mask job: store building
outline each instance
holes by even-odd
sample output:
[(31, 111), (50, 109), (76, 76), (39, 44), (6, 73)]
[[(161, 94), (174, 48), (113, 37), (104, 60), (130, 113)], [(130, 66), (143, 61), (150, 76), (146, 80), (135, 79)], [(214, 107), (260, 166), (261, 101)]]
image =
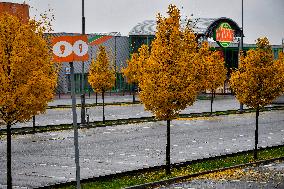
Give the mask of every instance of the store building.
[[(190, 27), (197, 36), (197, 41), (200, 43), (205, 40), (208, 41), (211, 47), (218, 51), (221, 51), (224, 57), (226, 66), (228, 70), (228, 79), (229, 79), (230, 72), (231, 68), (237, 68), (238, 66), (239, 53), (241, 46), (241, 39), (242, 33), (241, 29), (236, 22), (229, 18), (223, 17), (219, 18), (195, 18), (187, 20), (183, 19), (180, 22), (181, 28)], [(150, 45), (154, 39), (157, 25), (155, 20), (146, 20), (146, 21), (139, 23), (131, 30), (129, 34), (130, 48), (130, 53), (137, 52), (140, 46), (144, 44)], [(228, 82), (227, 80), (221, 88), (217, 92), (224, 93), (231, 93)], [(281, 45), (272, 45), (274, 56), (276, 58), (278, 57), (278, 53), (284, 49)], [(243, 52), (253, 48), (257, 48), (255, 44), (243, 44)]]
[(7, 13), (11, 15), (15, 16), (22, 21), (22, 22), (27, 23), (29, 19), (29, 7), (28, 5), (24, 3), (22, 4), (6, 2), (0, 2), (0, 16), (5, 13)]
[[(211, 46), (218, 50), (222, 51), (224, 56), (227, 68), (236, 68), (238, 64), (238, 54), (240, 46), (240, 40), (242, 32), (241, 29), (236, 22), (229, 18), (223, 17), (219, 18), (195, 18), (188, 20), (180, 20), (181, 28), (186, 28), (184, 27), (189, 26), (197, 36), (197, 40), (200, 42), (207, 40)], [(137, 52), (138, 48), (143, 44), (150, 45), (155, 36), (156, 28), (156, 20), (147, 20), (138, 24), (131, 30), (129, 34), (130, 48), (130, 53)], [(272, 45), (275, 57), (278, 57), (278, 52), (283, 50), (281, 45)], [(254, 44), (243, 44), (243, 50), (246, 51), (257, 46)], [(216, 41), (222, 38), (226, 41)]]
[[(111, 32), (109, 33), (101, 33), (87, 34), (89, 48), (88, 52), (89, 56), (89, 60), (84, 62), (84, 87), (87, 94), (93, 91), (87, 80), (87, 77), (92, 59), (95, 59), (97, 55), (100, 44), (101, 45), (105, 46), (109, 56), (109, 58), (115, 69), (117, 74), (116, 86), (112, 90), (118, 92), (123, 90), (127, 90), (131, 87), (126, 84), (120, 72), (121, 68), (126, 65), (126, 61), (129, 57), (129, 38), (125, 36), (121, 36), (119, 32)], [(58, 85), (56, 91), (57, 94), (64, 94), (69, 93), (71, 89), (70, 74), (70, 68), (68, 62), (60, 63), (61, 67), (59, 72), (58, 81)], [(78, 62), (74, 61), (75, 83), (75, 89), (76, 93), (81, 94), (82, 78), (82, 62)], [(77, 33), (53, 33), (50, 35), (54, 37), (65, 36), (69, 36), (82, 35)]]
[[(137, 52), (139, 48), (143, 44), (150, 45), (155, 38), (156, 26), (156, 20), (148, 20), (137, 24), (129, 33), (129, 37), (123, 36), (116, 32), (99, 34), (88, 34), (89, 46), (89, 57), (97, 58), (96, 57), (98, 46), (102, 45), (106, 47), (110, 53), (111, 61), (113, 61), (117, 75), (116, 85), (112, 91), (117, 92), (127, 91), (132, 88), (126, 82), (121, 73), (121, 68), (126, 66), (126, 62), (132, 53)], [(196, 18), (189, 20), (181, 20), (181, 28), (188, 26), (196, 33), (198, 42), (206, 40), (209, 42), (210, 46), (217, 50), (221, 51), (224, 56), (227, 69), (238, 67), (238, 55), (240, 48), (241, 29), (236, 22), (229, 18), (221, 17), (223, 18)], [(62, 63), (62, 67), (59, 74), (59, 81), (56, 93), (68, 93), (70, 90), (70, 86), (69, 63)], [(75, 69), (75, 83), (76, 93), (81, 93), (82, 63), (76, 61), (74, 65)], [(85, 92), (93, 92), (87, 81), (87, 76), (89, 68), (91, 62), (91, 58), (85, 62), (84, 70)], [(278, 57), (278, 52), (283, 50), (281, 45), (272, 45), (273, 51), (276, 58)], [(254, 44), (243, 44), (243, 50), (246, 51), (257, 46)], [(78, 35), (80, 34), (60, 33), (56, 33), (52, 36), (73, 35)], [(229, 86), (224, 83), (223, 92), (226, 93), (231, 91), (225, 89)]]

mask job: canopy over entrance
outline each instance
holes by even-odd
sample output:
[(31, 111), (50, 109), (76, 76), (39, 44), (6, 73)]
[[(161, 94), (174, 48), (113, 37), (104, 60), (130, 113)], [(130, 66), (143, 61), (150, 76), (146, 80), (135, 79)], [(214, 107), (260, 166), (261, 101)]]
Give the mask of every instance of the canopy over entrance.
[[(208, 38), (209, 37), (213, 37), (214, 33), (214, 32), (221, 23), (225, 22), (229, 24), (232, 28), (234, 31), (234, 37), (241, 37), (241, 29), (236, 22), (229, 18), (223, 17), (219, 18), (195, 18), (187, 20), (186, 19), (182, 19), (180, 24), (182, 29), (188, 26), (192, 29), (194, 33), (196, 33), (198, 37), (204, 37)], [(129, 32), (129, 36), (154, 36), (156, 31), (157, 23), (156, 25), (156, 20), (146, 20), (145, 22), (139, 23)]]

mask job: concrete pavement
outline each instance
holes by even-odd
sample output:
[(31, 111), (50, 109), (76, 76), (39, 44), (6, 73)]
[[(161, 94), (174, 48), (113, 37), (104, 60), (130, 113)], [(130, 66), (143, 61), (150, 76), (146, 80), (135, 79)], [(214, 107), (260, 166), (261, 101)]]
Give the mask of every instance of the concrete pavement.
[[(144, 104), (133, 104), (131, 105), (109, 105), (105, 107), (105, 114), (106, 120), (135, 118), (154, 116), (151, 112), (144, 110)], [(47, 109), (46, 113), (36, 116), (36, 126), (54, 125), (63, 124), (72, 124), (72, 112), (71, 108), (57, 108), (55, 109)], [(234, 96), (222, 96), (221, 98), (219, 97), (216, 98), (213, 104), (213, 111), (224, 111), (228, 110), (239, 109), (239, 103)], [(192, 113), (210, 112), (210, 100), (197, 100), (193, 105), (180, 112), (186, 114)], [(102, 106), (97, 106), (88, 108), (88, 113), (90, 118), (90, 122), (102, 120)], [(133, 96), (130, 95), (126, 96), (108, 96), (106, 99), (107, 102), (131, 102)], [(58, 99), (48, 105), (61, 105), (71, 103), (71, 99)], [(20, 127), (32, 127), (32, 122), (31, 120), (25, 123), (18, 123), (12, 126), (13, 128)], [(80, 108), (77, 108), (78, 123), (81, 119), (81, 115)], [(86, 102), (89, 103), (95, 103), (93, 98)], [(246, 108), (246, 106), (243, 107)]]
[[(109, 93), (106, 93), (105, 98), (105, 103), (109, 103), (128, 102), (133, 102), (133, 96), (131, 95), (118, 95), (114, 94), (110, 95)], [(59, 98), (56, 96), (53, 101), (49, 102), (48, 104), (49, 106), (68, 105), (72, 105), (71, 96), (69, 95), (66, 96), (66, 95), (60, 98)], [(85, 100), (86, 104), (93, 104), (96, 102), (96, 98), (95, 95), (91, 95), (90, 98), (87, 94)], [(98, 93), (97, 99), (97, 103), (102, 103), (102, 96), (99, 94)], [(81, 101), (80, 96), (76, 96), (76, 104), (81, 104)], [(139, 98), (137, 94), (135, 97), (135, 99), (139, 101)]]

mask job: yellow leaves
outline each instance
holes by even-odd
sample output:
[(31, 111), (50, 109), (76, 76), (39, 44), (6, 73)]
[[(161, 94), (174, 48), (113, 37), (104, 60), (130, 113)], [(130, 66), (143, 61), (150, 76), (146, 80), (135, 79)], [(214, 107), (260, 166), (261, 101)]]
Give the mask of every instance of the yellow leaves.
[(238, 70), (233, 72), (231, 76), (230, 83), (232, 88), (236, 94), (237, 99), (242, 103), (254, 108), (262, 107), (272, 102), (279, 95), (284, 92), (283, 76), (284, 74), (284, 63), (283, 58), (281, 61), (281, 54), (279, 60), (273, 60), (273, 53), (271, 47), (267, 38), (261, 38), (257, 40), (257, 49), (252, 49), (248, 51), (246, 56), (242, 55), (240, 64)]
[(138, 49), (138, 53), (133, 53), (131, 59), (129, 60), (127, 60), (127, 67), (121, 70), (125, 77), (126, 76), (128, 84), (129, 83), (138, 83), (141, 75), (142, 73), (143, 66), (147, 60), (149, 56), (149, 49), (147, 45), (143, 45)]
[(197, 66), (198, 62), (196, 58), (197, 48), (197, 43), (194, 34), (189, 30), (181, 31), (179, 21), (180, 16), (179, 11), (174, 5), (170, 5), (168, 10), (169, 18), (162, 18), (160, 14), (157, 19), (157, 27), (156, 38), (152, 43), (151, 52), (149, 58), (144, 62), (139, 84), (141, 91), (139, 94), (140, 99), (144, 104), (146, 109), (152, 111), (158, 119), (169, 120), (176, 118), (180, 110), (184, 109), (187, 105), (192, 105), (195, 100), (199, 90), (196, 84), (198, 82), (196, 77), (197, 71)]
[(30, 119), (32, 116), (44, 111), (47, 105), (47, 102), (53, 98), (54, 89), (56, 85), (57, 75), (54, 65), (51, 61), (51, 56), (49, 52), (48, 46), (42, 35), (36, 32), (37, 30), (36, 21), (33, 21), (26, 24), (22, 23), (15, 17), (8, 15), (3, 15), (0, 19), (0, 87), (0, 118), (6, 122), (12, 124), (18, 121), (22, 122)]
[(115, 72), (113, 66), (111, 65), (110, 64), (109, 60), (105, 47), (101, 46), (100, 45), (96, 60), (92, 60), (90, 67), (89, 73), (88, 80), (93, 89), (97, 92), (104, 92), (110, 89), (114, 86), (115, 82)]
[(204, 89), (212, 90), (216, 90), (219, 86), (223, 85), (226, 78), (227, 70), (225, 66), (225, 62), (223, 58), (219, 52), (210, 50), (209, 46), (207, 42), (204, 42), (201, 47), (199, 51), (199, 55), (200, 65), (198, 72), (203, 76), (203, 81), (199, 83), (202, 85), (200, 87)]
[(246, 175), (248, 173), (243, 171), (245, 170), (238, 168), (234, 168), (236, 169), (230, 169), (218, 172), (211, 173), (204, 175), (198, 177), (198, 179), (204, 179), (219, 180), (224, 179), (229, 180), (236, 179), (240, 179)]

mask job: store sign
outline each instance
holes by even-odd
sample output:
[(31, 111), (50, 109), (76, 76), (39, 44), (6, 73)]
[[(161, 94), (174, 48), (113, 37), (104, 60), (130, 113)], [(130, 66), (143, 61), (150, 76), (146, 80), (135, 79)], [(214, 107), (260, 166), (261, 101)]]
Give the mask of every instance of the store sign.
[(82, 61), (86, 61), (89, 59), (88, 54), (88, 46), (87, 42), (88, 40), (86, 35), (82, 35), (84, 36), (62, 36), (53, 38), (52, 42), (53, 46), (53, 61), (58, 62), (65, 62)]
[(221, 23), (217, 28), (214, 33), (214, 39), (220, 46), (225, 48), (229, 46), (232, 41), (233, 43), (234, 35), (234, 31), (231, 27), (227, 22), (223, 22), (225, 23)]

